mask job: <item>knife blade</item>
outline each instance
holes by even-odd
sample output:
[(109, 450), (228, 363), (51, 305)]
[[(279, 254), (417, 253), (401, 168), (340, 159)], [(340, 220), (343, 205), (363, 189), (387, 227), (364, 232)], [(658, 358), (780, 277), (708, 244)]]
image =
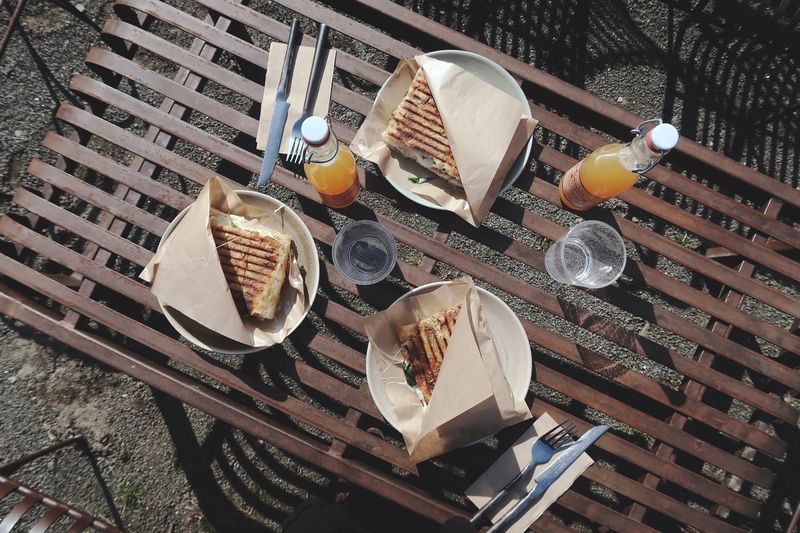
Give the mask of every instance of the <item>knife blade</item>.
[(543, 472), (535, 478), (535, 486), (521, 501), (487, 531), (487, 533), (498, 533), (504, 531), (524, 514), (544, 493), (578, 458), (588, 448), (610, 428), (605, 425), (601, 425), (592, 428), (582, 435), (575, 443), (570, 446)]
[(274, 170), (276, 164), (290, 105), (286, 99), (286, 95), (294, 65), (300, 34), (298, 21), (295, 17), (292, 22), (280, 79), (270, 124), (269, 132), (259, 177), (256, 187), (263, 187), (268, 183)]

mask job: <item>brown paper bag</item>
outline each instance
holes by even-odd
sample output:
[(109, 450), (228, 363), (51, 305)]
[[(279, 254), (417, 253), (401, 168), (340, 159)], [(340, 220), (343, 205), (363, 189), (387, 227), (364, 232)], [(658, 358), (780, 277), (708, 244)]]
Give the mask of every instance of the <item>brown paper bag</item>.
[[(397, 418), (397, 428), (402, 434), (411, 457), (417, 463), (456, 448), (473, 443), (508, 426), (531, 417), (523, 398), (515, 398), (501, 367), (496, 348), (488, 332), (487, 321), (492, 317), (485, 317), (476, 288), (469, 277), (442, 285), (430, 292), (409, 297), (366, 319), (366, 330), (374, 354), (377, 358), (378, 370)], [(416, 393), (406, 382), (401, 360), (399, 333), (402, 327), (458, 305), (462, 304), (429, 404), (424, 406)]]
[[(527, 465), (531, 458), (531, 449), (538, 438), (557, 426), (557, 422), (548, 414), (544, 412), (530, 429), (466, 490), (466, 496), (480, 509)], [(568, 490), (579, 476), (594, 463), (588, 453), (583, 453), (544, 493), (528, 511), (515, 523), (508, 528), (508, 533), (522, 533), (542, 515), (546, 509)], [(535, 485), (535, 477), (545, 471), (564, 451), (559, 451), (549, 462), (536, 466), (527, 483), (520, 482), (504, 501), (502, 506), (495, 509), (491, 517), (492, 522), (496, 522), (515, 506)]]
[(210, 208), (215, 208), (223, 212), (255, 219), (275, 229), (282, 230), (280, 212), (265, 213), (244, 203), (237, 193), (217, 177), (210, 179), (178, 225), (140, 273), (140, 278), (152, 283), (151, 289), (161, 305), (171, 307), (214, 332), (249, 346), (266, 347), (282, 342), (293, 324), (300, 320), (304, 312), (304, 281), (294, 253), (290, 257), (287, 279), (281, 294), (281, 301), (275, 319), (263, 320), (241, 315), (235, 304), (220, 263), (210, 226)]
[[(401, 61), (377, 96), (374, 106), (355, 136), (350, 146), (352, 152), (377, 164), (383, 173), (395, 186), (420, 196), (455, 213), (474, 226), (479, 226), (493, 204), (514, 161), (530, 137), (538, 121), (524, 115), (522, 103), (518, 100), (453, 64), (425, 56), (418, 56), (413, 59)], [(416, 185), (408, 177), (429, 177), (435, 175), (412, 160), (390, 150), (380, 135), (386, 129), (392, 113), (402, 100), (419, 67), (423, 69), (444, 125), (464, 189), (452, 185), (440, 178)]]

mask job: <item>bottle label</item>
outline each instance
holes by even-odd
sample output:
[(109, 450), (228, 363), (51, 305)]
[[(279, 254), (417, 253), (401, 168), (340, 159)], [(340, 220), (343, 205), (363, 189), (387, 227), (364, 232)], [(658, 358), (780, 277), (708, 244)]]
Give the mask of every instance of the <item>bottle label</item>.
[(580, 178), (580, 171), (583, 161), (580, 161), (566, 172), (563, 177), (560, 186), (563, 197), (573, 208), (581, 210), (586, 210), (600, 203), (604, 200), (589, 193), (584, 186)]

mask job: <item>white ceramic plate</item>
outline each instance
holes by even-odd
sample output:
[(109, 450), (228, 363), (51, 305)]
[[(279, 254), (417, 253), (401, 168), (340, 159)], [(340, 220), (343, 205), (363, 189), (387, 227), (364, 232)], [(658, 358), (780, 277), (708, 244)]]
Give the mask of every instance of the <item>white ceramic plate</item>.
[[(519, 85), (509, 73), (496, 62), (474, 53), (457, 50), (440, 50), (424, 54), (439, 60), (453, 63), (500, 90), (516, 98), (522, 103), (525, 116), (531, 117), (530, 105), (527, 98)], [(524, 170), (533, 146), (533, 137), (531, 137), (513, 164), (505, 180), (500, 192), (501, 194), (511, 187)], [(395, 189), (408, 199), (420, 205), (439, 210), (445, 210), (441, 206), (402, 188), (397, 187), (393, 182), (389, 181)]]
[[(313, 238), (306, 226), (293, 210), (281, 202), (267, 195), (253, 191), (236, 190), (237, 194), (248, 204), (266, 212), (273, 211), (283, 206), (283, 231), (290, 236), (296, 248), (298, 265), (303, 273), (305, 286), (307, 290), (304, 313), (290, 327), (289, 334), (303, 321), (314, 301), (319, 283), (319, 269), (318, 254)], [(221, 335), (205, 327), (174, 309), (167, 306), (162, 306), (166, 318), (177, 331), (192, 343), (207, 350), (225, 354), (248, 354), (266, 349), (266, 347), (254, 347), (243, 344)], [(159, 249), (185, 215), (189, 208), (188, 206), (170, 223), (159, 244)], [(282, 229), (276, 225), (273, 229)]]
[[(501, 365), (514, 395), (519, 398), (525, 398), (530, 386), (532, 370), (532, 358), (529, 341), (522, 325), (514, 312), (501, 299), (478, 286), (479, 297), (487, 322), (488, 328), (497, 349)], [(396, 419), (392, 405), (388, 397), (384, 383), (381, 381), (376, 359), (372, 354), (371, 344), (367, 347), (366, 362), (366, 375), (370, 392), (377, 407), (387, 422), (396, 428)], [(417, 288), (400, 297), (398, 302), (413, 295), (430, 292), (446, 282), (435, 282)]]

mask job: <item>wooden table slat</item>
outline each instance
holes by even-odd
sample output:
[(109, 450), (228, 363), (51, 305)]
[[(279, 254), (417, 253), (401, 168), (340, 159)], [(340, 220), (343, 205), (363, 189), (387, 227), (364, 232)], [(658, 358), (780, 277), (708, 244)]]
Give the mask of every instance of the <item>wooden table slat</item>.
[(174, 209), (181, 210), (190, 205), (193, 199), (160, 182), (153, 180), (130, 168), (119, 164), (110, 159), (101, 156), (92, 150), (61, 136), (54, 132), (49, 132), (41, 145), (62, 155), (68, 159), (113, 180)]
[(101, 190), (74, 176), (44, 162), (38, 158), (32, 160), (28, 168), (28, 173), (62, 191), (103, 209), (116, 217), (156, 235), (162, 235), (168, 226), (168, 222), (132, 204)]
[(733, 533), (740, 533), (745, 530), (726, 523), (699, 510), (686, 507), (683, 503), (662, 494), (644, 485), (635, 486), (636, 493), (629, 492), (629, 488), (622, 481), (628, 479), (623, 476), (605, 468), (600, 467), (595, 464), (585, 471), (583, 476), (639, 503), (664, 514), (668, 516), (680, 516), (682, 522), (689, 526), (695, 527), (703, 531), (709, 531)]
[[(74, 229), (86, 223), (84, 218), (64, 210), (24, 188), (18, 188), (13, 201), (22, 207), (55, 224), (76, 234), (80, 234), (80, 230)], [(96, 225), (92, 224), (96, 229), (92, 240), (106, 249), (134, 263), (142, 266), (146, 264), (153, 253), (127, 240), (119, 239), (117, 235)]]
[(118, 293), (153, 310), (161, 312), (161, 308), (157, 300), (148, 287), (128, 277), (98, 263), (87, 257), (64, 246), (14, 221), (6, 216), (2, 216), (0, 220), (0, 233), (10, 239), (24, 244), (24, 246), (40, 255), (47, 257), (94, 281), (112, 289)]

